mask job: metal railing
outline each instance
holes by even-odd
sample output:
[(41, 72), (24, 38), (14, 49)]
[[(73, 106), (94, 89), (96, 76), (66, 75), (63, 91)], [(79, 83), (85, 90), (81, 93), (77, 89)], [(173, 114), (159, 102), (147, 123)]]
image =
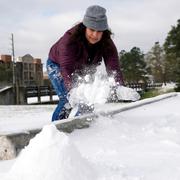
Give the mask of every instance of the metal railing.
[(148, 90), (157, 88), (162, 87), (162, 83), (153, 83), (155, 84), (149, 83), (128, 83), (127, 82), (126, 87), (129, 87), (136, 90), (137, 92), (141, 92), (148, 91)]

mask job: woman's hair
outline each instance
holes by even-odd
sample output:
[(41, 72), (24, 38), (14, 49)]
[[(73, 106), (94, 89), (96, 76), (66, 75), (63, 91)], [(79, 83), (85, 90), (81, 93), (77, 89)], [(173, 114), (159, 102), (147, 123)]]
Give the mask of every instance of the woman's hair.
[[(85, 41), (85, 34), (86, 26), (83, 25), (83, 23), (80, 23), (76, 25), (75, 28), (75, 29), (71, 37), (71, 41), (81, 41), (81, 42)], [(102, 38), (99, 43), (102, 48), (106, 47), (107, 48), (109, 43), (108, 43), (109, 41), (107, 40), (111, 39), (112, 32), (109, 30), (105, 30), (104, 32), (103, 30), (103, 34)]]

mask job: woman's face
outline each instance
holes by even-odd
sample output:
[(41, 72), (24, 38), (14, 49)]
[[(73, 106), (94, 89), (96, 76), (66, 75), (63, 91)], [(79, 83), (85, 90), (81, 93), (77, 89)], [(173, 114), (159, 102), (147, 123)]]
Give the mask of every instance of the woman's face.
[(98, 31), (88, 28), (86, 28), (85, 34), (86, 38), (90, 44), (94, 44), (98, 42), (102, 39), (103, 31)]

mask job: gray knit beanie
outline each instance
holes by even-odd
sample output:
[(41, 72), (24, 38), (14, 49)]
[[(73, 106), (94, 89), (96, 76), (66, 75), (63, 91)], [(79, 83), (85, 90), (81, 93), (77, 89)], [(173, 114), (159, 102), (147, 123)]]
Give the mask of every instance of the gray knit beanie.
[(88, 7), (84, 16), (83, 23), (87, 28), (89, 28), (93, 29), (97, 31), (103, 31), (108, 29), (108, 26), (106, 13), (106, 9), (102, 7), (97, 5), (93, 5), (93, 6)]

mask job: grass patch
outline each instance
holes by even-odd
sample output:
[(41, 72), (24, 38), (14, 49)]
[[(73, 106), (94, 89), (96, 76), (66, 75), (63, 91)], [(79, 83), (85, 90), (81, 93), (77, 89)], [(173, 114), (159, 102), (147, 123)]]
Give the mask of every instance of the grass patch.
[(141, 94), (141, 99), (144, 99), (154, 97), (159, 95), (168, 93), (173, 92), (174, 92), (174, 89), (170, 89), (166, 91), (162, 91), (159, 89), (152, 89), (154, 90), (149, 90), (141, 93), (140, 96)]
[(175, 90), (176, 92), (180, 92), (180, 84), (179, 86), (175, 88)]

